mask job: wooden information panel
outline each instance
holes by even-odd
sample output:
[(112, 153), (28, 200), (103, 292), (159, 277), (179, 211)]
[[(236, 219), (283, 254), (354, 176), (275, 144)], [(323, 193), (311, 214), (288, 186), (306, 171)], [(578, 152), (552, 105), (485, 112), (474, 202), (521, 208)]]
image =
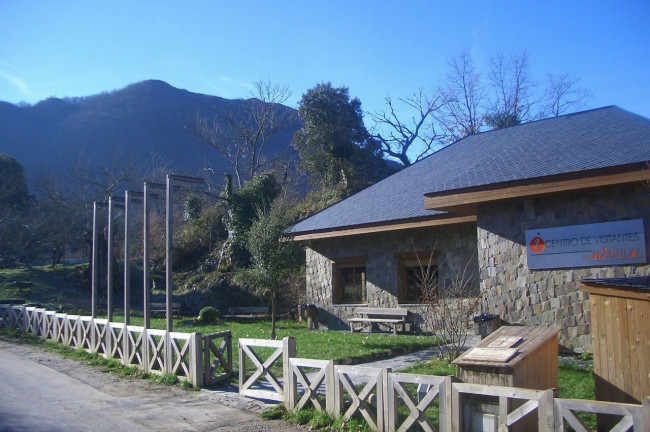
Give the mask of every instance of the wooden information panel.
[(502, 348), (474, 347), (465, 354), (464, 360), (482, 361), (489, 362), (501, 362), (505, 363), (515, 355), (516, 355), (518, 350), (515, 348)]
[(514, 346), (522, 340), (522, 337), (512, 336), (501, 336), (496, 339), (492, 342), (487, 345), (487, 347), (492, 348), (510, 348)]

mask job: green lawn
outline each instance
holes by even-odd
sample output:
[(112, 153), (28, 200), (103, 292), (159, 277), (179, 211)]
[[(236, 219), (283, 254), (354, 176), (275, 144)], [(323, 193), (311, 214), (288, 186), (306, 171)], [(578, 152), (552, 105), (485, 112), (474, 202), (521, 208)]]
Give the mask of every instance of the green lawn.
[[(40, 304), (50, 310), (62, 309), (66, 311), (72, 311), (80, 307), (89, 308), (91, 295), (87, 272), (88, 266), (87, 264), (65, 266), (61, 265), (54, 268), (47, 266), (38, 266), (0, 269), (0, 300), (23, 300), (28, 303)], [(15, 286), (16, 281), (23, 286), (25, 281), (32, 286), (21, 287)]]
[[(414, 351), (431, 347), (434, 341), (431, 336), (399, 335), (383, 333), (355, 333), (340, 331), (322, 331), (308, 330), (305, 323), (300, 323), (293, 321), (277, 321), (276, 327), (277, 336), (279, 340), (285, 337), (295, 337), (297, 356), (301, 358), (306, 358), (332, 360), (341, 363), (347, 362), (358, 363)], [(269, 339), (271, 327), (270, 321), (260, 321), (253, 323), (240, 323), (230, 322), (219, 325), (195, 326), (192, 319), (174, 319), (174, 332), (210, 334), (230, 330), (233, 337), (233, 351), (235, 365), (237, 357), (237, 344), (239, 338)], [(164, 330), (166, 321), (162, 318), (153, 318), (150, 327)], [(142, 317), (132, 317), (131, 321), (132, 325), (141, 326), (142, 322)], [(115, 321), (123, 321), (123, 317), (116, 316)]]

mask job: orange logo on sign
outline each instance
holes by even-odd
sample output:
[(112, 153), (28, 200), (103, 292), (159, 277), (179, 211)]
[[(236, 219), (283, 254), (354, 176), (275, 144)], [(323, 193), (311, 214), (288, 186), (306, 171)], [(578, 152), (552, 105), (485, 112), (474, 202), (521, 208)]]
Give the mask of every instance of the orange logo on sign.
[(545, 243), (543, 239), (541, 237), (537, 236), (532, 239), (530, 243), (530, 248), (532, 252), (538, 254), (542, 252), (545, 248)]

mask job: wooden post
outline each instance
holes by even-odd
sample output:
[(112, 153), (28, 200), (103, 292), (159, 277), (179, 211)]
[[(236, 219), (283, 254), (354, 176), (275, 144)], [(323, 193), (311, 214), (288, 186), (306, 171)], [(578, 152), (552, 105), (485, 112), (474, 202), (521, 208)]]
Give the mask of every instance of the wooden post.
[(291, 393), (290, 385), (289, 384), (291, 380), (289, 375), (292, 373), (289, 362), (290, 358), (296, 358), (296, 342), (295, 338), (291, 337), (284, 337), (283, 340), (283, 373), (284, 395), (284, 402), (286, 406), (289, 406)]
[(94, 201), (93, 206), (93, 238), (92, 255), (91, 278), (91, 314), (92, 318), (96, 318), (97, 314), (99, 275), (99, 256), (98, 233), (97, 215), (99, 202)]
[(538, 418), (538, 430), (541, 432), (552, 432), (555, 430), (554, 407), (554, 391), (549, 388), (538, 400), (538, 406), (537, 410)]
[(246, 362), (245, 364), (246, 355), (243, 350), (241, 341), (238, 341), (238, 346), (239, 368), (239, 391), (240, 393), (244, 390), (245, 376), (246, 378), (245, 370)]
[(439, 386), (439, 432), (452, 432), (452, 414), (451, 410), (452, 398), (452, 377), (446, 376)]
[(448, 407), (448, 412), (451, 411), (451, 422), (451, 429), (447, 432), (456, 432), (461, 430), (462, 420), (461, 416), (462, 412), (461, 401), (460, 394), (457, 388), (452, 384), (450, 385), (451, 397), (451, 403), (450, 405), (451, 409), (450, 411)]
[(107, 285), (107, 318), (109, 322), (113, 320), (113, 268), (112, 266), (113, 250), (113, 197), (109, 196), (108, 200), (107, 233)]
[(392, 368), (383, 368), (381, 371), (381, 377), (376, 384), (377, 399), (377, 416), (376, 420), (377, 424), (377, 430), (382, 431), (387, 430), (386, 426), (388, 422), (388, 413), (386, 407), (386, 399), (388, 384), (388, 373), (392, 372)]
[(146, 181), (143, 186), (143, 327), (147, 330), (150, 326), (150, 287), (149, 283), (150, 275), (149, 250), (149, 185)]
[(335, 378), (335, 367), (334, 363), (331, 359), (328, 368), (327, 382), (326, 389), (327, 387), (326, 402), (326, 412), (331, 416), (335, 418), (337, 416), (336, 407), (336, 402), (335, 385), (337, 385)]
[(172, 176), (168, 174), (167, 176), (166, 191), (166, 328), (167, 332), (173, 331), (173, 295), (172, 278), (173, 274), (172, 267), (173, 228), (173, 180)]
[[(189, 379), (192, 385), (197, 388), (203, 386), (203, 380), (204, 376), (203, 369), (203, 338), (201, 333), (193, 333), (189, 339), (190, 347), (189, 365), (190, 375)], [(209, 364), (205, 366), (209, 371)]]
[(129, 218), (129, 214), (131, 198), (128, 190), (125, 190), (124, 227), (124, 322), (125, 326), (130, 325), (130, 296), (131, 298), (130, 289), (130, 241)]

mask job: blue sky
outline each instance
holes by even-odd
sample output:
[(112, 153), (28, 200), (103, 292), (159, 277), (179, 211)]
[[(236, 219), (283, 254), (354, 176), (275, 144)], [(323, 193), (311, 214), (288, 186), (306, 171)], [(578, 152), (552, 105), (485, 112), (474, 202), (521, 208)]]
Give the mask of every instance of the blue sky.
[(384, 108), (384, 98), (388, 93), (394, 98), (406, 96), (421, 87), (433, 91), (448, 72), (448, 58), (468, 48), (482, 71), (487, 72), (488, 59), (498, 53), (510, 54), (528, 50), (532, 77), (542, 82), (547, 73), (568, 73), (581, 78), (581, 85), (593, 93), (584, 109), (614, 104), (650, 118), (650, 2), (646, 1), (354, 1), (146, 1), (41, 1), (1, 0), (0, 11), (0, 101), (34, 103), (47, 97), (83, 96), (109, 91), (146, 79), (159, 79), (186, 90), (229, 98), (249, 97), (252, 83), (261, 79), (289, 86), (294, 94), (287, 104), (295, 107), (303, 92), (323, 81), (350, 88), (350, 94), (361, 99), (364, 110), (373, 112)]

